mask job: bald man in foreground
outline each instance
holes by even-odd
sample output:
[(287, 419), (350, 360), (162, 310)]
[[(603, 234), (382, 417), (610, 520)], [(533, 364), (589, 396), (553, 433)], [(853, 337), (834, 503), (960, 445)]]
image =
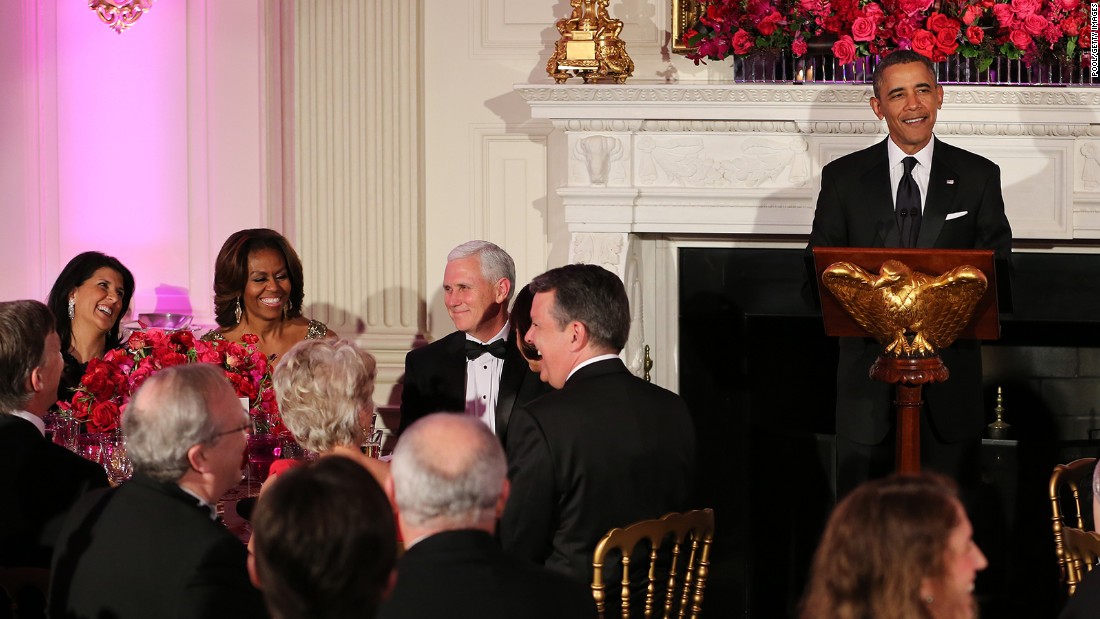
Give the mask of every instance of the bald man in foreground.
[(505, 553), (493, 538), (494, 528), (508, 498), (509, 486), (505, 456), (498, 439), (488, 427), (473, 417), (441, 413), (422, 418), (406, 430), (394, 451), (391, 477), (384, 488), (397, 509), (399, 526), (408, 549), (398, 563), (396, 586), (380, 610), (380, 619), (451, 618), (491, 619), (496, 618), (574, 619), (595, 616), (595, 603), (586, 586), (563, 575)]

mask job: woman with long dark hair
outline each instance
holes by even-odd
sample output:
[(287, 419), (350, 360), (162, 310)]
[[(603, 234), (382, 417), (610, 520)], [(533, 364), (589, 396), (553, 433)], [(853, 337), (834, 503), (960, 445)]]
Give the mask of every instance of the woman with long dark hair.
[(97, 251), (87, 251), (71, 259), (58, 276), (48, 296), (47, 305), (54, 315), (64, 361), (64, 367), (58, 390), (58, 399), (69, 400), (74, 388), (78, 386), (89, 361), (103, 356), (105, 352), (120, 345), (120, 324), (130, 305), (135, 285), (133, 274), (117, 259)]

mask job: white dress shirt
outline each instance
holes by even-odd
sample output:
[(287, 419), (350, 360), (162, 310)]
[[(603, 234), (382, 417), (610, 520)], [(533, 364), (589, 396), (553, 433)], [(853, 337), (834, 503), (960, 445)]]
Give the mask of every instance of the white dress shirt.
[[(466, 413), (479, 419), (495, 433), (495, 410), (498, 400), (500, 380), (503, 368), (504, 359), (498, 358), (487, 352), (472, 360), (467, 360), (466, 383), (465, 397), (466, 401)], [(510, 330), (510, 321), (506, 321), (502, 329), (486, 343), (466, 333), (467, 340), (487, 345), (498, 340), (505, 339)]]
[[(916, 158), (918, 163), (913, 169), (912, 175), (920, 191), (922, 215), (924, 213), (930, 178), (930, 170), (935, 140), (933, 136), (925, 147), (912, 156)], [(896, 208), (896, 196), (899, 184), (904, 172), (904, 166), (903, 161), (905, 157), (910, 156), (900, 149), (891, 139), (887, 139), (888, 147), (891, 193)]]

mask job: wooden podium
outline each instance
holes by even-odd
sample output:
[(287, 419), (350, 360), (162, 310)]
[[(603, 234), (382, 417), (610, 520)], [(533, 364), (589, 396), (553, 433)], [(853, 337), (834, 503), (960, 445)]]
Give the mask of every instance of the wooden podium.
[[(872, 337), (821, 283), (823, 272), (835, 263), (846, 262), (854, 264), (872, 273), (878, 273), (886, 260), (896, 260), (921, 273), (938, 276), (962, 265), (969, 265), (978, 269), (985, 275), (987, 282), (985, 293), (974, 308), (970, 320), (955, 339), (995, 340), (1000, 337), (997, 297), (997, 281), (992, 250), (950, 250), (928, 249), (814, 247), (815, 272), (826, 335), (838, 337)], [(924, 356), (890, 355), (883, 352), (868, 371), (871, 379), (896, 385), (897, 426), (896, 431), (896, 471), (906, 473), (920, 472), (920, 415), (923, 404), (922, 391), (923, 384), (946, 381), (950, 373), (938, 354)]]

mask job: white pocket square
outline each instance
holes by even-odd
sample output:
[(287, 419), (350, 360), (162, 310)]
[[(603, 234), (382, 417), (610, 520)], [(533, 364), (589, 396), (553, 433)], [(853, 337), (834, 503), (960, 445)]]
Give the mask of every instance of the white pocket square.
[(958, 212), (950, 213), (946, 216), (945, 221), (949, 221), (966, 215), (969, 211), (960, 211)]

